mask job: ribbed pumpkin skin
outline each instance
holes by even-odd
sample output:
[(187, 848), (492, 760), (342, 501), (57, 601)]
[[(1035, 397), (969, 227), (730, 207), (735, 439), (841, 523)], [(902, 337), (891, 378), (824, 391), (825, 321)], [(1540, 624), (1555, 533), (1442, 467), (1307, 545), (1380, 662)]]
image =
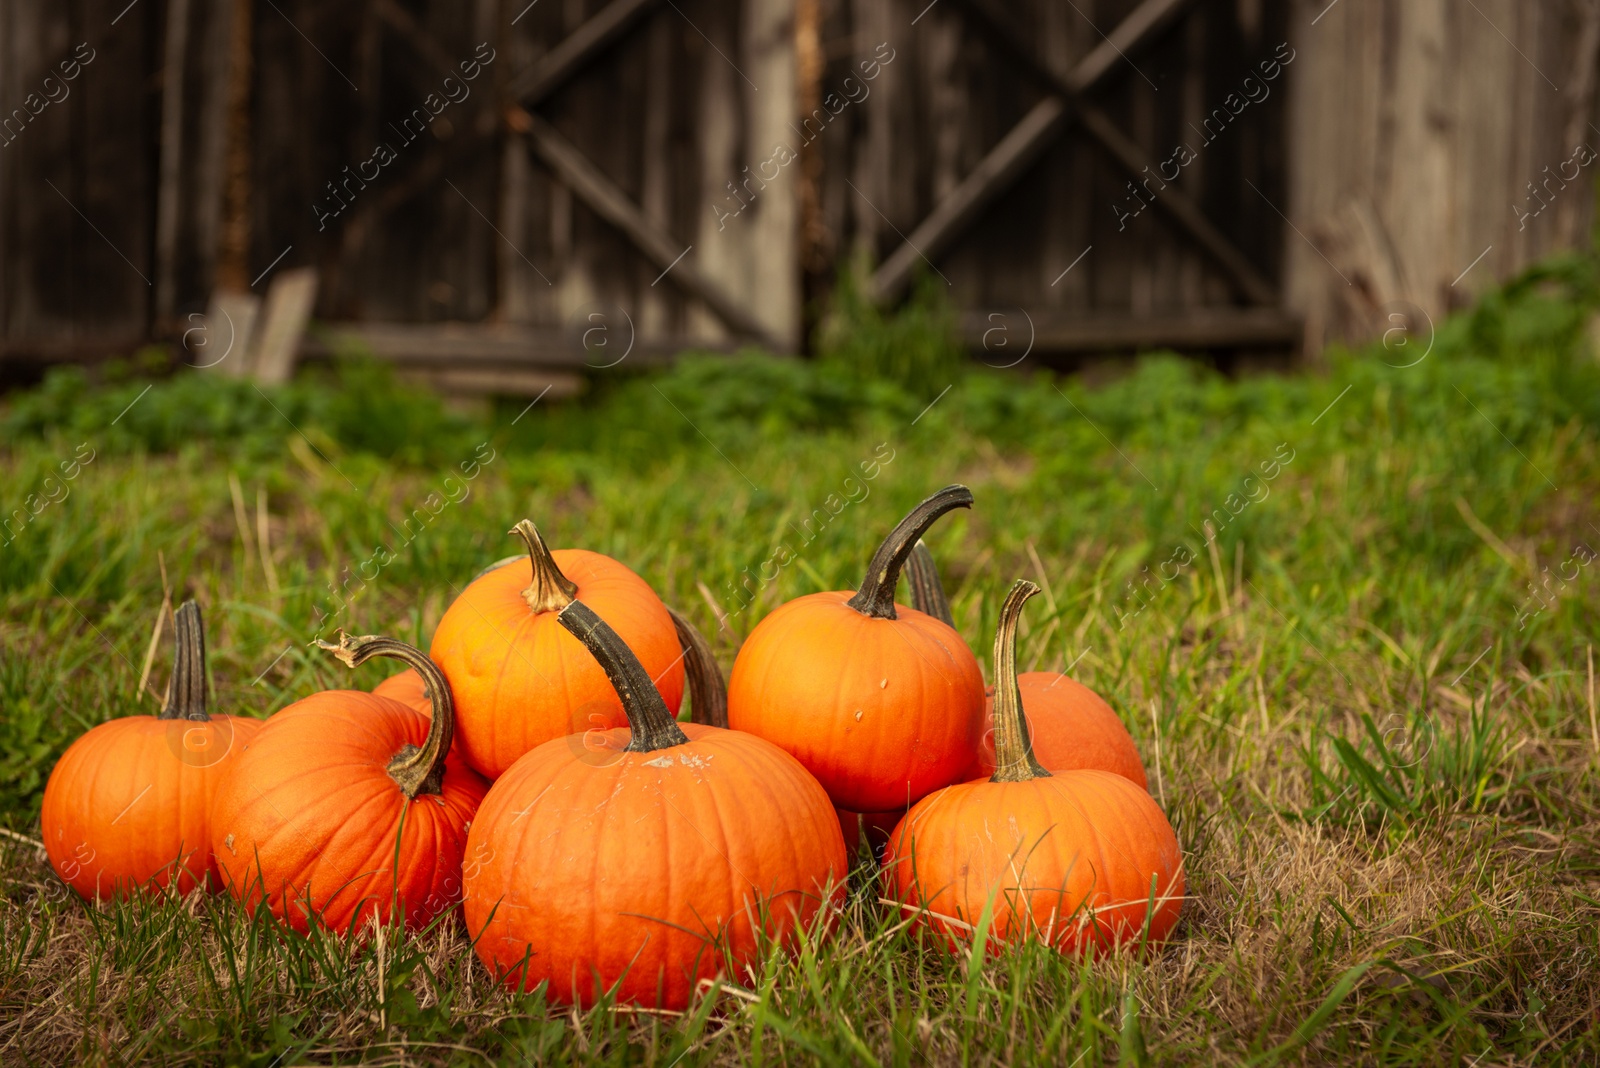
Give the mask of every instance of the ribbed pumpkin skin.
[(42, 799), (41, 826), (47, 852), (58, 875), (87, 899), (126, 897), (138, 890), (173, 886), (182, 894), (205, 882), (212, 891), (222, 886), (210, 846), (209, 813), (218, 785), (237, 762), (245, 745), (263, 725), (262, 720), (217, 715), (206, 721), (163, 719), (142, 715), (116, 719), (93, 727), (67, 749), (51, 774)]
[(890, 892), (909, 909), (927, 908), (919, 921), (938, 931), (949, 949), (970, 946), (973, 933), (945, 919), (976, 927), (992, 892), (995, 896), (990, 934), (999, 944), (1037, 938), (1065, 952), (1102, 950), (1141, 937), (1154, 874), (1157, 906), (1150, 920), (1149, 940), (1158, 943), (1168, 936), (1179, 918), (1184, 887), (1181, 850), (1165, 817), (1150, 795), (1126, 778), (1103, 770), (1068, 771), (1023, 782), (971, 782), (947, 788), (915, 805), (893, 833), (883, 863)]
[(370, 692), (375, 695), (390, 698), (431, 717), (432, 708), (423, 679), (415, 669), (408, 668), (383, 680)]
[[(1049, 771), (1098, 769), (1118, 774), (1148, 790), (1148, 781), (1137, 747), (1119, 716), (1097, 693), (1065, 675), (1052, 672), (1028, 672), (1016, 676), (1035, 758)], [(966, 774), (968, 779), (988, 779), (995, 771), (993, 731), (985, 730), (974, 767)], [(986, 721), (992, 721), (992, 696), (986, 701)]]
[(212, 843), (225, 886), (250, 909), (265, 899), (274, 914), (297, 930), (307, 932), (314, 916), (327, 929), (352, 932), (373, 916), (385, 924), (393, 917), (397, 894), (408, 928), (419, 930), (458, 901), (460, 873), (468, 826), (488, 787), (453, 755), (447, 758), (441, 794), (423, 794), (408, 802), (385, 767), (404, 744), (424, 745), (430, 718), (393, 700), (358, 691), (327, 691), (314, 694), (276, 713), (266, 722), (217, 794), (211, 814)]
[(730, 728), (762, 736), (795, 756), (823, 785), (836, 806), (855, 812), (886, 812), (904, 808), (930, 792), (962, 779), (983, 730), (983, 680), (975, 657), (952, 627), (913, 609), (896, 604), (897, 620), (873, 618), (846, 606), (854, 591), (814, 593), (788, 602), (763, 619), (746, 640), (733, 666), (728, 699)]
[[(455, 698), (457, 747), (476, 770), (493, 780), (525, 753), (549, 740), (592, 730), (627, 726), (620, 701), (596, 660), (556, 622), (556, 612), (534, 613), (521, 595), (532, 581), (532, 563), (523, 559), (492, 570), (472, 582), (446, 612), (435, 633), (430, 654), (447, 676)], [(652, 589), (631, 570), (611, 558), (585, 550), (554, 550), (551, 554), (563, 573), (578, 586), (577, 596), (618, 632), (649, 672), (669, 710), (678, 710), (684, 687), (682, 652), (672, 619)]]
[(842, 899), (848, 863), (835, 814), (818, 784), (790, 756), (757, 738), (712, 727), (682, 724), (690, 743), (645, 753), (621, 753), (631, 736), (627, 729), (555, 740), (526, 755), (493, 785), (469, 831), (463, 912), (481, 960), (513, 989), (529, 989), (547, 980), (552, 1001), (587, 1006), (621, 979), (617, 1002), (679, 1010), (687, 1006), (699, 980), (722, 974), (742, 975), (743, 965), (758, 959), (758, 942), (751, 920), (765, 914), (768, 935), (785, 942), (817, 913), (830, 882), (837, 901)]

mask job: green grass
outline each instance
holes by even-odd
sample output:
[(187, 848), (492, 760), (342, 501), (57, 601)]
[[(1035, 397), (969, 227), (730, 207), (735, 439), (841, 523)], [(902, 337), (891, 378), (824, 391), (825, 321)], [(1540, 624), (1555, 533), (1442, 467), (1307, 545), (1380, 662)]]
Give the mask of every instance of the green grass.
[[(0, 824), (34, 837), (42, 783), (60, 750), (94, 722), (156, 709), (170, 654), (138, 685), (164, 585), (206, 607), (217, 707), (259, 716), (350, 675), (308, 644), (341, 626), (423, 643), (463, 581), (516, 546), (504, 533), (516, 518), (534, 517), (554, 545), (582, 545), (623, 559), (710, 635), (726, 670), (743, 634), (778, 603), (809, 591), (854, 586), (876, 541), (913, 502), (952, 480), (971, 485), (979, 506), (941, 521), (931, 535), (963, 634), (986, 663), (999, 601), (1015, 577), (1040, 582), (1019, 646), (1020, 666), (1071, 670), (1123, 713), (1184, 847), (1191, 900), (1169, 946), (1088, 963), (1025, 947), (988, 960), (948, 957), (908, 932), (861, 869), (835, 938), (729, 979), (681, 1019), (597, 1009), (575, 1015), (496, 988), (456, 922), (356, 945), (294, 936), (217, 898), (88, 907), (68, 897), (24, 839), (0, 839), (0, 1062), (683, 1064), (1590, 1064), (1600, 1057), (1600, 797), (1591, 652), (1600, 613), (1600, 453), (1600, 373), (1584, 329), (1599, 302), (1593, 261), (1548, 264), (1441, 327), (1429, 357), (1415, 366), (1380, 348), (1336, 355), (1326, 374), (1226, 380), (1177, 358), (1149, 358), (1111, 385), (953, 369), (933, 311), (908, 320), (835, 322), (821, 363), (691, 358), (669, 373), (598, 378), (585, 402), (455, 415), (358, 364), (263, 395), (249, 385), (124, 367), (94, 384), (66, 374), (0, 409), (0, 507), (48, 503), (0, 538)], [(739, 585), (787, 542), (795, 557), (771, 582)], [(721, 627), (701, 585), (724, 610), (750, 601)]]

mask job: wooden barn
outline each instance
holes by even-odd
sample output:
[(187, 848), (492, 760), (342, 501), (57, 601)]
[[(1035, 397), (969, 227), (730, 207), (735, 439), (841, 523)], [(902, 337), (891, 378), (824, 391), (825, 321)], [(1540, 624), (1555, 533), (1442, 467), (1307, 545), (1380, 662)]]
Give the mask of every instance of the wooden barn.
[(1226, 357), (1251, 352), (1318, 354), (1327, 340), (1419, 328), (1541, 256), (1589, 241), (1599, 132), (1594, 112), (1600, 0), (641, 0), (211, 0), (17, 0), (0, 11), (0, 378), (26, 381), (51, 361), (96, 359), (164, 339), (194, 363), (271, 379), (287, 373), (299, 351), (331, 352), (353, 340), (449, 389), (525, 392), (576, 388), (578, 369), (660, 357), (689, 346), (799, 351), (842, 263), (868, 263), (872, 296), (892, 304), (922, 275), (948, 290), (976, 356), (993, 364), (1171, 348)]

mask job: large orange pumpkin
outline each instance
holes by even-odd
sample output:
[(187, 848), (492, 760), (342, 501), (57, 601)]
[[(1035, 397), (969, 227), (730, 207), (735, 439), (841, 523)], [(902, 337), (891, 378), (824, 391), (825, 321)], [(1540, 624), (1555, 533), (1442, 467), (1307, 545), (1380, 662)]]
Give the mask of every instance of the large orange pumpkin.
[[(939, 620), (949, 626), (954, 627), (953, 615), (932, 554), (924, 542), (918, 539), (907, 560), (904, 571), (909, 590), (912, 607)], [(847, 846), (853, 851), (864, 836), (875, 857), (881, 858), (891, 833), (905, 813), (903, 808), (887, 812), (861, 813), (839, 808), (837, 813)]]
[(514, 990), (548, 983), (548, 997), (559, 1004), (592, 1005), (602, 991), (613, 991), (618, 1003), (673, 1009), (686, 1008), (702, 979), (743, 975), (771, 940), (786, 944), (831, 900), (842, 900), (847, 866), (837, 822), (823, 789), (790, 755), (753, 735), (694, 724), (678, 725), (628, 644), (579, 600), (560, 611), (557, 620), (590, 650), (611, 678), (631, 728), (571, 736), (546, 743), (518, 760), (490, 789), (470, 831), (465, 877), (464, 914), (480, 958)]
[(682, 654), (672, 617), (652, 589), (631, 570), (609, 557), (584, 550), (550, 550), (532, 523), (524, 520), (513, 530), (527, 542), (529, 560), (491, 568), (467, 586), (441, 619), (430, 650), (449, 680), (455, 696), (461, 751), (473, 767), (493, 780), (518, 758), (541, 743), (577, 732), (625, 726), (626, 716), (601, 667), (556, 621), (557, 612), (579, 597), (616, 629), (645, 666), (670, 710), (678, 709), (684, 686)]
[(990, 780), (959, 784), (937, 792), (913, 806), (893, 833), (883, 862), (890, 893), (952, 948), (969, 945), (986, 910), (992, 910), (989, 932), (995, 945), (1037, 938), (1063, 951), (1098, 950), (1133, 940), (1163, 941), (1178, 921), (1184, 892), (1182, 856), (1170, 823), (1148, 793), (1123, 776), (1100, 770), (1046, 771), (1033, 756), (1015, 673), (1015, 627), (1025, 601), (1040, 589), (1020, 579), (1003, 603), (996, 637), (994, 726), (999, 767)]
[(306, 931), (314, 924), (349, 934), (374, 921), (383, 924), (402, 919), (413, 931), (424, 927), (459, 902), (462, 859), (469, 825), (487, 785), (449, 751), (453, 726), (451, 690), (442, 673), (421, 651), (389, 638), (342, 636), (339, 646), (318, 642), (352, 668), (375, 656), (393, 657), (417, 669), (433, 698), (431, 718), (395, 700), (359, 691), (327, 691), (314, 694), (278, 712), (264, 725), (217, 794), (211, 816), (212, 846), (227, 886), (249, 908), (263, 903), (297, 930)]
[(950, 486), (929, 497), (900, 522), (875, 553), (859, 591), (819, 592), (788, 602), (763, 619), (746, 640), (735, 661), (729, 689), (729, 723), (733, 729), (757, 734), (791, 753), (817, 777), (838, 807), (855, 812), (886, 812), (905, 807), (931, 791), (961, 779), (982, 730), (983, 682), (977, 660), (953, 628), (929, 615), (894, 604), (894, 592), (902, 567), (920, 535), (945, 511), (972, 505), (973, 497), (965, 486)]
[(69, 747), (52, 771), (44, 793), (41, 815), (43, 840), (53, 867), (61, 878), (86, 898), (124, 897), (140, 890), (174, 887), (181, 894), (203, 884), (214, 890), (221, 885), (210, 845), (209, 812), (216, 790), (262, 722), (251, 718), (209, 714), (204, 633), (200, 607), (190, 600), (175, 613), (176, 653), (163, 710), (156, 716), (138, 715), (114, 719), (91, 729)]

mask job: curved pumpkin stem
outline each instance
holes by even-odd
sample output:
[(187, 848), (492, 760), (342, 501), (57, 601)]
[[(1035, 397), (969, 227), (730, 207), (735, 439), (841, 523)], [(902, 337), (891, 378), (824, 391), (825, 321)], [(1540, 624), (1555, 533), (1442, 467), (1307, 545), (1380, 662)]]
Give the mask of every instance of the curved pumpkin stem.
[(175, 652), (173, 670), (168, 682), (164, 706), (157, 718), (166, 720), (181, 719), (203, 721), (209, 720), (205, 638), (201, 611), (194, 599), (183, 603), (175, 612)]
[(1036, 761), (1023, 711), (1017, 678), (1015, 654), (1016, 631), (1025, 601), (1040, 592), (1040, 586), (1022, 578), (1013, 585), (1001, 607), (994, 646), (994, 693), (993, 722), (996, 771), (990, 780), (994, 782), (1020, 782), (1051, 775)]
[(958, 507), (972, 507), (975, 499), (968, 488), (959, 484), (945, 487), (923, 501), (898, 523), (875, 553), (869, 565), (866, 577), (855, 596), (847, 603), (852, 608), (874, 618), (895, 619), (894, 593), (902, 569), (922, 534), (943, 514)]
[(319, 640), (314, 644), (331, 653), (348, 667), (355, 668), (375, 657), (395, 658), (417, 671), (423, 680), (432, 711), (430, 730), (421, 748), (407, 742), (385, 768), (408, 799), (441, 792), (446, 758), (453, 738), (454, 720), (453, 696), (448, 682), (440, 668), (421, 650), (392, 638), (377, 636), (353, 636), (341, 631), (338, 645)]
[(632, 736), (624, 752), (648, 752), (684, 744), (689, 741), (666, 706), (649, 674), (619, 635), (587, 606), (580, 601), (574, 600), (561, 610), (557, 617), (559, 623), (582, 642), (599, 663), (617, 692), (628, 720)]
[(905, 572), (910, 590), (912, 607), (937, 619), (954, 628), (953, 614), (934, 559), (926, 544), (918, 539), (906, 564)]
[(521, 594), (534, 612), (560, 611), (574, 601), (579, 588), (561, 572), (542, 536), (531, 521), (525, 519), (518, 522), (510, 533), (520, 536), (526, 545), (533, 570), (533, 583)]
[(670, 606), (666, 606), (675, 626), (684, 654), (687, 682), (691, 704), (691, 722), (727, 729), (728, 725), (726, 684), (708, 641), (689, 620)]

